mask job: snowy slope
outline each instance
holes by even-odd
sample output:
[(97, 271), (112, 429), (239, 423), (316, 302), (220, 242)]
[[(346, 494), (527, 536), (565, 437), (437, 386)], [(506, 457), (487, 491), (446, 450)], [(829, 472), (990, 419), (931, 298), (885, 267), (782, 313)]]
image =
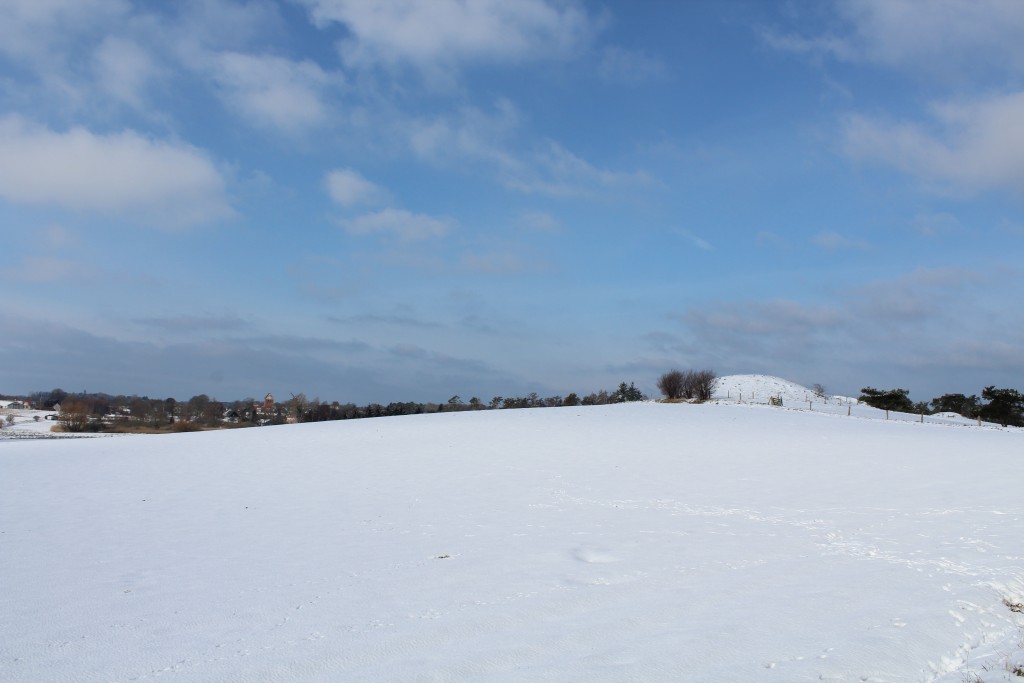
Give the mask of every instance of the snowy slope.
[(177, 435), (0, 443), (0, 676), (4, 682), (71, 681), (941, 681), (1017, 681), (1007, 663), (1023, 659), (1024, 616), (1009, 607), (1024, 601), (1023, 433), (1014, 431), (861, 419), (725, 402), (719, 405), (653, 404), (447, 414)]
[(855, 398), (829, 395), (817, 396), (813, 390), (793, 382), (774, 376), (753, 374), (724, 376), (716, 379), (713, 400), (720, 403), (737, 403), (767, 405), (771, 398), (780, 398), (786, 410), (810, 411), (861, 419), (922, 422), (952, 426), (981, 426), (987, 428), (999, 428), (997, 424), (984, 423), (949, 412), (923, 416), (916, 413), (901, 413), (877, 409), (862, 403)]
[[(43, 438), (53, 439), (64, 438), (87, 438), (108, 437), (113, 435), (98, 433), (68, 433), (52, 432), (57, 421), (44, 419), (48, 415), (54, 415), (53, 411), (47, 411), (23, 409), (5, 411), (0, 417), (5, 418), (8, 412), (14, 416), (14, 424), (8, 424), (5, 419), (3, 425), (0, 429), (0, 440)], [(38, 420), (34, 419), (38, 416)]]
[(820, 400), (815, 395), (813, 390), (793, 382), (781, 378), (768, 375), (749, 374), (724, 376), (716, 379), (713, 397), (719, 399), (742, 400), (746, 402), (767, 403), (769, 397), (781, 396), (785, 404), (798, 403), (806, 403), (810, 400)]

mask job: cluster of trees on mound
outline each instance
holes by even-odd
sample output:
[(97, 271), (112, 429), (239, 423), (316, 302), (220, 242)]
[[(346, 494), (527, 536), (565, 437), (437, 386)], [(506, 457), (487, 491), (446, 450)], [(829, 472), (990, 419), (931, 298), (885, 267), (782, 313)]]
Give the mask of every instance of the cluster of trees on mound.
[(861, 389), (860, 401), (877, 408), (899, 412), (930, 414), (950, 412), (969, 418), (979, 418), (985, 421), (998, 423), (1004, 426), (1024, 426), (1024, 395), (1013, 389), (1001, 389), (994, 386), (989, 386), (982, 389), (980, 401), (977, 395), (967, 396), (961, 393), (945, 394), (928, 402), (912, 402), (907, 389), (880, 390), (869, 387)]
[(716, 375), (713, 370), (671, 370), (660, 377), (657, 383), (658, 388), (667, 399), (674, 400), (687, 400), (706, 401), (711, 399), (713, 392)]

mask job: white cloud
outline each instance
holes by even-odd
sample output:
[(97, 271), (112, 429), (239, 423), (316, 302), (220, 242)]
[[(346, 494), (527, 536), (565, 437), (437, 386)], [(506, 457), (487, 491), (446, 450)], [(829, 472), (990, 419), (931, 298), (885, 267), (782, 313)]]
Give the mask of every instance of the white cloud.
[(511, 102), (505, 99), (495, 101), (493, 113), (474, 107), (463, 107), (454, 115), (427, 120), (415, 120), (405, 125), (405, 132), (412, 151), (422, 159), (436, 163), (443, 163), (453, 160), (470, 159), (476, 161), (482, 161), (499, 168), (510, 169), (519, 167), (521, 163), (507, 148), (510, 139), (520, 125), (520, 114)]
[(974, 67), (1020, 70), (1024, 65), (1024, 4), (1017, 0), (886, 0), (837, 0), (835, 7), (844, 30), (809, 37), (768, 33), (765, 39), (775, 47), (794, 51), (824, 53), (845, 61), (869, 62), (895, 68), (932, 71), (939, 74)]
[(227, 105), (257, 126), (273, 128), (287, 132), (294, 132), (324, 123), (328, 114), (328, 107), (324, 99), (324, 91), (330, 84), (340, 82), (340, 76), (328, 74), (317, 64), (308, 60), (296, 61), (275, 56), (225, 52), (212, 57), (214, 69), (213, 76)]
[(344, 24), (353, 37), (343, 44), (343, 56), (349, 65), (404, 64), (425, 71), (483, 62), (518, 62), (565, 57), (572, 54), (589, 41), (598, 26), (578, 2), (550, 2), (546, 0), (434, 0), (427, 2), (412, 0), (378, 0), (374, 2), (359, 0), (302, 0), (309, 8), (314, 22), (322, 27), (334, 22)]
[(404, 241), (416, 241), (444, 236), (453, 229), (453, 221), (448, 218), (438, 218), (423, 214), (416, 214), (402, 209), (386, 208), (379, 211), (342, 221), (342, 226), (349, 234), (356, 235), (390, 234)]
[[(94, 96), (92, 74), (88, 71), (93, 62), (88, 56), (105, 33), (121, 28), (131, 9), (127, 2), (115, 0), (6, 0), (0, 3), (0, 57), (6, 57), (21, 68), (17, 69), (34, 81), (29, 85), (21, 83), (20, 79), (7, 81), (12, 74), (8, 72), (0, 83), (5, 89), (16, 84), (16, 101), (56, 105), (61, 114), (101, 104)], [(8, 96), (6, 91), (0, 97)]]
[(357, 172), (351, 169), (336, 169), (329, 172), (325, 179), (325, 183), (327, 191), (332, 200), (343, 207), (349, 207), (360, 204), (374, 203), (384, 198), (387, 194), (381, 187), (365, 179)]
[[(280, 4), (274, 0), (192, 0), (174, 4), (178, 15), (172, 39), (179, 51), (202, 52), (212, 50), (241, 50), (259, 45), (264, 46), (286, 30), (284, 21), (280, 14)], [(166, 19), (162, 16), (157, 26), (165, 30), (168, 26)], [(182, 60), (187, 59), (188, 55), (180, 54)]]
[(854, 160), (876, 162), (894, 167), (942, 190), (955, 193), (972, 192), (989, 189), (1009, 189), (1018, 193), (1024, 192), (1024, 113), (1024, 92), (995, 96), (979, 102), (937, 104), (930, 109), (936, 125), (929, 128), (917, 123), (890, 122), (859, 115), (850, 116), (844, 123), (845, 151)]
[(204, 153), (190, 145), (150, 140), (131, 130), (101, 136), (79, 127), (61, 133), (31, 124), (18, 117), (0, 118), (0, 197), (13, 203), (52, 204), (72, 210), (118, 214), (146, 223), (167, 227), (181, 227), (223, 219), (234, 215), (226, 197), (223, 178)]
[(638, 84), (665, 80), (668, 76), (668, 69), (664, 63), (642, 53), (615, 46), (604, 49), (598, 68), (598, 72), (603, 79), (611, 83), (630, 84)]
[[(317, 111), (308, 92), (317, 88), (320, 74), (306, 63), (274, 63), (273, 58), (243, 54), (258, 44), (260, 51), (277, 42), (284, 26), (275, 3), (269, 0), (208, 0), (173, 3), (141, 3), (128, 0), (5, 0), (0, 3), (0, 58), (6, 56), (21, 67), (14, 84), (20, 103), (53, 110), (66, 118), (70, 112), (79, 122), (98, 115), (106, 122), (112, 118), (111, 104), (125, 105), (142, 112), (148, 119), (169, 123), (169, 113), (155, 110), (147, 100), (147, 93), (164, 93), (193, 75), (215, 82), (226, 102), (260, 125), (283, 127), (302, 126)], [(153, 85), (159, 79), (160, 91)]]
[(0, 52), (15, 58), (35, 63), (51, 63), (73, 43), (75, 36), (101, 26), (106, 26), (127, 14), (130, 9), (128, 3), (121, 0), (6, 0), (0, 4)]
[(138, 109), (143, 108), (146, 88), (150, 82), (160, 71), (147, 51), (134, 41), (108, 36), (97, 49), (94, 58), (97, 83), (100, 89), (117, 100)]

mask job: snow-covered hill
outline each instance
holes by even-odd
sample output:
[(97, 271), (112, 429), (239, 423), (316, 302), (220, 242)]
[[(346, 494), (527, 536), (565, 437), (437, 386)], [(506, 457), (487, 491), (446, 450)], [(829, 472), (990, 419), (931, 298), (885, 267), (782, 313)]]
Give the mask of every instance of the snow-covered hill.
[(774, 376), (753, 374), (724, 376), (716, 379), (713, 400), (719, 403), (738, 403), (767, 406), (772, 398), (781, 399), (781, 405), (787, 410), (808, 411), (870, 420), (909, 421), (952, 426), (974, 426), (988, 428), (1000, 428), (996, 424), (980, 422), (950, 412), (922, 415), (915, 413), (901, 413), (877, 409), (862, 403), (855, 398), (831, 395), (818, 395), (811, 389), (790, 381)]
[(0, 443), (0, 680), (10, 683), (49, 681), (745, 681), (965, 681), (1020, 681), (1010, 670), (1024, 663), (1024, 501), (1016, 484), (1024, 474), (1022, 432), (862, 419), (726, 401), (718, 404), (643, 404), (432, 415), (162, 436)]
[(781, 397), (784, 404), (801, 403), (821, 400), (813, 390), (793, 382), (781, 378), (768, 375), (752, 374), (745, 375), (731, 375), (717, 378), (715, 383), (714, 398), (718, 399), (741, 400), (748, 402), (768, 403), (769, 397)]

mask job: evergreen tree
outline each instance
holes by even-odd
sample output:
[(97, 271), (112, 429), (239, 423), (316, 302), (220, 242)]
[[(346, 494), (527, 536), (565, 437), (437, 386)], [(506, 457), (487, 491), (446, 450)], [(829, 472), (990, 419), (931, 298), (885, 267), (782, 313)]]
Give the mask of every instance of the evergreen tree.
[(979, 402), (977, 395), (966, 396), (963, 394), (945, 394), (932, 400), (931, 405), (932, 411), (937, 413), (942, 412), (952, 412), (965, 417), (973, 418), (978, 416)]
[(980, 408), (980, 417), (988, 421), (997, 422), (1002, 425), (1024, 426), (1024, 396), (1014, 389), (996, 389), (993, 385), (983, 389), (982, 398), (989, 402)]
[(645, 396), (632, 382), (627, 386), (625, 382), (622, 382), (612, 397), (612, 402), (618, 403), (640, 401), (644, 400)]
[(860, 401), (876, 408), (899, 412), (913, 412), (915, 407), (913, 402), (908, 398), (909, 391), (905, 389), (880, 390), (869, 387), (861, 389)]

